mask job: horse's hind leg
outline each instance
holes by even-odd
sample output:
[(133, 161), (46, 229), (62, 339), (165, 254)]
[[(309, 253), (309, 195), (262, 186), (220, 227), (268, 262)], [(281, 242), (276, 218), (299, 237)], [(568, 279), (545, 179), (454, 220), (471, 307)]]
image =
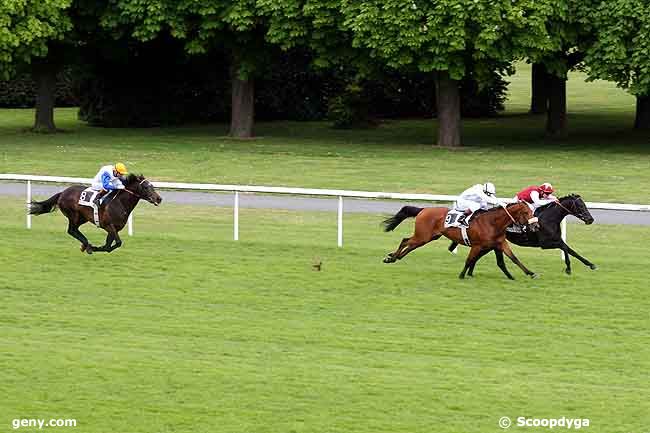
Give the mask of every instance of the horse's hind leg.
[(69, 222), (67, 233), (73, 237), (81, 242), (81, 252), (88, 251), (90, 255), (92, 251), (92, 247), (89, 242), (87, 238), (79, 230), (79, 225), (73, 224), (71, 220)]
[(410, 238), (403, 238), (400, 244), (397, 249), (393, 252), (389, 253), (388, 254), (384, 259), (383, 262), (386, 263), (392, 263), (396, 261), (398, 253), (405, 247)]
[(395, 252), (389, 254), (384, 261), (386, 263), (391, 263), (397, 260), (401, 260), (403, 258), (409, 253), (414, 250), (426, 244), (432, 240), (438, 239), (442, 235), (438, 234), (433, 236), (428, 240), (422, 240), (414, 236), (410, 238), (404, 238), (398, 248)]

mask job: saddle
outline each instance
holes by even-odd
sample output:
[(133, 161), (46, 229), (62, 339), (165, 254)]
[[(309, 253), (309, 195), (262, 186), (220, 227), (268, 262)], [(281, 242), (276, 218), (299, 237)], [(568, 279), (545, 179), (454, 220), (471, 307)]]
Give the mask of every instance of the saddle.
[[(460, 219), (464, 215), (464, 211), (459, 211), (455, 209), (449, 209), (449, 210), (445, 218), (444, 225), (445, 228), (459, 228), (461, 231), (462, 238), (465, 245), (471, 246), (471, 242), (467, 233), (467, 229), (469, 226), (469, 221)], [(474, 215), (479, 212), (478, 210)]]

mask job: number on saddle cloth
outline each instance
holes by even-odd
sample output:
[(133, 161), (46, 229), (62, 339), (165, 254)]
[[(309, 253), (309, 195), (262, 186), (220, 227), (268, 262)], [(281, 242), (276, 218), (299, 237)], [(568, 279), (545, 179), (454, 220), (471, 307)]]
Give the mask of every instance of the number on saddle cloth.
[(99, 192), (89, 187), (82, 191), (78, 202), (79, 205), (86, 206), (94, 207), (93, 201), (96, 196)]
[(455, 210), (456, 209), (450, 209), (447, 214), (445, 218), (444, 225), (445, 228), (456, 227), (463, 227), (464, 225), (459, 221), (460, 217), (464, 215), (464, 212)]

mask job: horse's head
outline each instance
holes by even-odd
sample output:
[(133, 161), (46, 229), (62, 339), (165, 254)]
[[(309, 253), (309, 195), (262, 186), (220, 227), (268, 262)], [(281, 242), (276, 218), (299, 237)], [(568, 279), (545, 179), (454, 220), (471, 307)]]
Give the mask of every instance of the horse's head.
[(138, 197), (147, 201), (157, 206), (162, 202), (162, 198), (155, 190), (152, 184), (144, 176), (140, 175), (129, 174), (126, 178), (124, 184), (127, 189)]
[(588, 225), (593, 223), (594, 219), (580, 195), (575, 194), (571, 194), (560, 199), (560, 204), (568, 211), (573, 215), (584, 222)]
[(529, 231), (535, 232), (539, 230), (539, 223), (537, 217), (534, 217), (533, 211), (530, 208), (525, 202), (517, 202), (506, 206), (506, 210), (511, 214), (516, 224), (527, 227)]

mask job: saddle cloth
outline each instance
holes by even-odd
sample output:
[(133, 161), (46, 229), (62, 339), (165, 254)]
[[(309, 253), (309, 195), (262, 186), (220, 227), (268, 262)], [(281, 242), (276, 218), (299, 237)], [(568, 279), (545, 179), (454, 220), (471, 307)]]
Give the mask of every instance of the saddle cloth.
[(99, 211), (98, 207), (94, 204), (93, 200), (94, 200), (99, 191), (93, 190), (90, 186), (81, 192), (78, 205), (92, 207), (93, 211), (94, 222), (96, 226), (99, 226)]
[(449, 209), (449, 210), (445, 218), (444, 225), (445, 228), (455, 227), (457, 228), (466, 227), (463, 224), (458, 222), (458, 220), (464, 213), (463, 211), (459, 211), (454, 209)]
[(452, 228), (450, 227), (460, 228), (463, 241), (465, 245), (470, 246), (471, 244), (469, 237), (467, 233), (467, 226), (457, 221), (464, 213), (463, 211), (458, 211), (454, 209), (450, 209), (447, 214), (444, 223), (444, 228)]

